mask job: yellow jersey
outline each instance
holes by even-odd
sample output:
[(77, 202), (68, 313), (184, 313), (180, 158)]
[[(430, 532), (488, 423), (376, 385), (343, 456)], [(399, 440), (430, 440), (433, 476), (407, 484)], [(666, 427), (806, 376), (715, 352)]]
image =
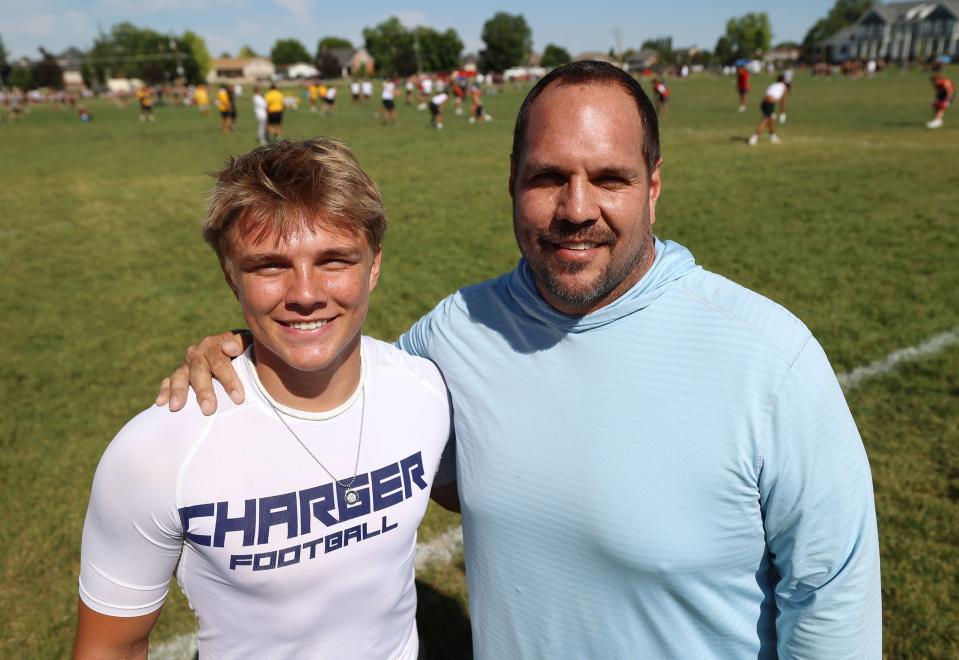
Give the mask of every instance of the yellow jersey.
[(284, 111), (284, 95), (278, 89), (271, 89), (265, 93), (264, 97), (267, 103), (267, 113), (276, 113)]
[(196, 104), (200, 106), (204, 106), (209, 105), (209, 93), (205, 87), (198, 87), (194, 93), (194, 99)]
[(217, 94), (217, 106), (221, 112), (228, 112), (232, 110), (232, 106), (228, 92), (224, 89), (220, 89)]

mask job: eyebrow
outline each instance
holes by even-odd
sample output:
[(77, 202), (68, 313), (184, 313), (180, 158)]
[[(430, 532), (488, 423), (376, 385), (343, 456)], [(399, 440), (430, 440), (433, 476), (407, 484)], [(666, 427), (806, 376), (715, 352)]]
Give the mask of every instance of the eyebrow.
[[(240, 261), (245, 264), (249, 264), (253, 265), (275, 261), (288, 261), (289, 257), (283, 253), (278, 251), (264, 251), (260, 252), (250, 252), (240, 257)], [(362, 254), (362, 248), (333, 247), (319, 252), (315, 255), (325, 259), (335, 259), (339, 258), (358, 259)]]

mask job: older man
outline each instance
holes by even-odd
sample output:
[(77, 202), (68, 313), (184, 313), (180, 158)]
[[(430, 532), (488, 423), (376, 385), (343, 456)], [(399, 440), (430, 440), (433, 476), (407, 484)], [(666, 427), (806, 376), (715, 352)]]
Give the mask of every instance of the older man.
[[(699, 267), (685, 247), (656, 239), (652, 231), (661, 184), (656, 112), (636, 81), (611, 65), (580, 61), (555, 70), (534, 86), (517, 116), (509, 182), (515, 233), (523, 257), (513, 271), (450, 295), (399, 339), (400, 348), (432, 359), (444, 373), (456, 411), (457, 465), (475, 650), (477, 658), (879, 658), (882, 650), (878, 545), (870, 472), (863, 445), (826, 356), (805, 325), (775, 303)], [(191, 352), (199, 396), (212, 409), (207, 360), (232, 392), (243, 396), (219, 349), (239, 350), (230, 336), (219, 336)], [(171, 395), (182, 400), (188, 367), (174, 373)], [(168, 382), (157, 402), (164, 403), (171, 392)]]

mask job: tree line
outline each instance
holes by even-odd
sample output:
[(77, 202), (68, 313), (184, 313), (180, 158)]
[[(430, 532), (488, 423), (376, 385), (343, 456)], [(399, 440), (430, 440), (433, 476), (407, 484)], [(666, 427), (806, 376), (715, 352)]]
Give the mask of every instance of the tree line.
[[(91, 48), (84, 54), (82, 72), (87, 84), (101, 83), (114, 76), (137, 78), (153, 84), (181, 79), (191, 83), (204, 81), (213, 60), (202, 37), (190, 30), (178, 35), (161, 33), (123, 21), (98, 34)], [(375, 62), (378, 76), (407, 76), (420, 71), (456, 70), (461, 64), (463, 42), (454, 28), (440, 31), (428, 26), (407, 27), (395, 16), (363, 30), (363, 44)], [(673, 51), (671, 38), (644, 41), (641, 48), (655, 50), (662, 64), (696, 63), (725, 65), (740, 59), (751, 59), (771, 47), (773, 33), (769, 16), (764, 12), (752, 12), (728, 20), (712, 52), (704, 49), (687, 62)], [(487, 72), (501, 72), (508, 68), (524, 64), (532, 51), (532, 31), (523, 15), (498, 12), (484, 23), (481, 35), (484, 47), (478, 54), (478, 69)], [(268, 56), (274, 64), (280, 66), (301, 62), (313, 62), (324, 77), (340, 76), (340, 49), (353, 50), (354, 44), (346, 38), (326, 35), (318, 41), (315, 51), (311, 54), (302, 42), (293, 38), (277, 39)], [(22, 87), (62, 87), (62, 71), (54, 56), (41, 48), (41, 57), (26, 67), (10, 63), (3, 42), (0, 37), (0, 78), (5, 84)], [(805, 55), (817, 43), (856, 21), (866, 10), (875, 5), (875, 0), (837, 0), (831, 10), (810, 28), (801, 44), (780, 44), (800, 47)], [(551, 42), (543, 48), (541, 65), (547, 69), (572, 61), (569, 51)], [(244, 46), (236, 53), (240, 58), (258, 55), (251, 46)], [(610, 55), (625, 60), (638, 51), (631, 50), (616, 54), (611, 48)]]

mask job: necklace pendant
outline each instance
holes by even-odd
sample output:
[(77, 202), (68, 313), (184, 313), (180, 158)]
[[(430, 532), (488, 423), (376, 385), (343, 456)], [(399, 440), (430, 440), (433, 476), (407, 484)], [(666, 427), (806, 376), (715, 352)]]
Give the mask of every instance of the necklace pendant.
[(351, 506), (356, 504), (359, 499), (358, 493), (352, 489), (347, 489), (344, 497), (346, 504)]

